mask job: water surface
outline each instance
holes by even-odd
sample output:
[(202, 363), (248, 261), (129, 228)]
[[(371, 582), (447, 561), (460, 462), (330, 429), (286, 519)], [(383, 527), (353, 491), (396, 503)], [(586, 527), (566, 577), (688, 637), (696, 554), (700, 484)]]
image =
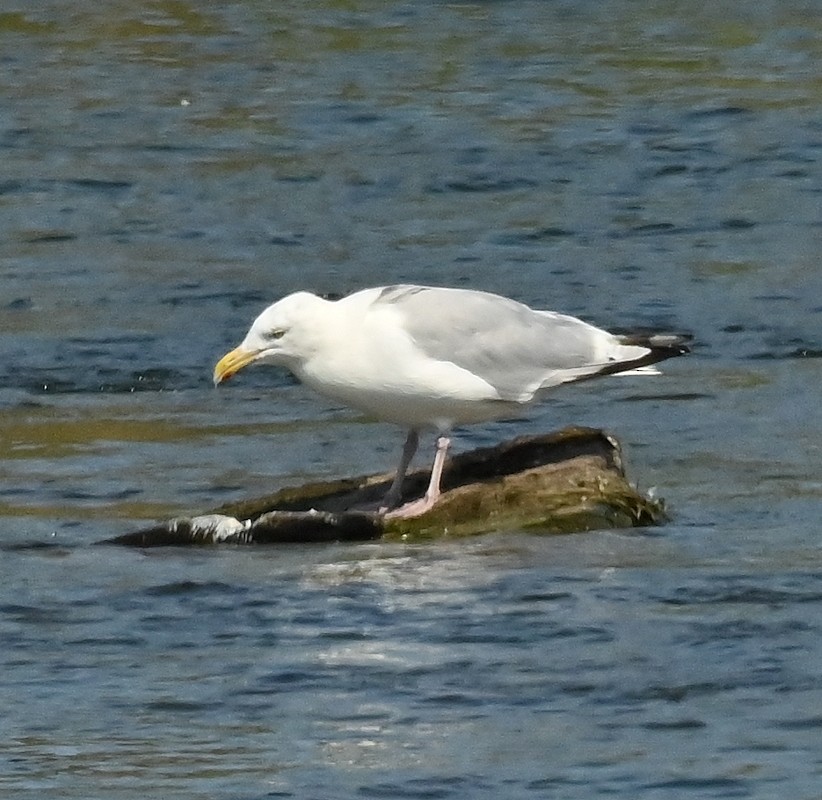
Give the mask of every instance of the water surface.
[[(230, 3), (216, 9), (162, 0), (124, 4), (50, 3), (0, 9), (0, 624), (3, 797), (420, 797), (818, 797), (821, 766), (820, 589), (822, 274), (820, 270), (820, 17), (815, 3), (762, 3), (738, 12), (692, 3)], [(610, 380), (564, 391), (519, 422), (475, 427), (459, 436), (462, 449), (571, 423), (605, 427), (622, 439), (632, 479), (666, 497), (674, 520), (660, 529), (553, 537), (506, 532), (458, 543), (134, 552), (92, 546), (94, 542), (161, 519), (308, 480), (392, 468), (403, 434), (310, 395), (284, 374), (252, 370), (218, 393), (209, 385), (212, 365), (267, 303), (300, 287), (333, 294), (398, 280), (484, 288), (614, 327), (659, 327), (694, 331), (699, 345), (656, 381)]]

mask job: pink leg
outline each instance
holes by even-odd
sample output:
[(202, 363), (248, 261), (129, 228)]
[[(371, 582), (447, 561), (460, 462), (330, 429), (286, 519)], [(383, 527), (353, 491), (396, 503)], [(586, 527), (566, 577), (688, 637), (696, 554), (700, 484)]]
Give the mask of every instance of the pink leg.
[(434, 506), (441, 494), (440, 483), (447, 452), (450, 445), (450, 439), (442, 434), (437, 437), (435, 456), (428, 487), (424, 496), (419, 499), (406, 504), (387, 513), (386, 518), (409, 518), (424, 514)]
[(424, 499), (429, 503), (429, 507), (434, 505), (441, 493), (440, 485), (447, 452), (450, 445), (450, 439), (444, 435), (438, 435), (436, 442), (436, 450), (429, 483)]
[(419, 435), (417, 429), (410, 429), (403, 447), (401, 458), (393, 481), (382, 502), (380, 510), (382, 512), (393, 508), (399, 504), (402, 496), (402, 484), (409, 466), (417, 449), (419, 440)]

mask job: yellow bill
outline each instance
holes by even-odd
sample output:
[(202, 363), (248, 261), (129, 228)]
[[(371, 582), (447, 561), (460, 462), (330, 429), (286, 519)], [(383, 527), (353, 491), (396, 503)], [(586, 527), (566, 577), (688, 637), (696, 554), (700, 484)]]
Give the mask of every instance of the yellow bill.
[(213, 375), (213, 379), (215, 386), (229, 379), (238, 371), (256, 359), (258, 353), (241, 347), (237, 347), (222, 357), (215, 366)]

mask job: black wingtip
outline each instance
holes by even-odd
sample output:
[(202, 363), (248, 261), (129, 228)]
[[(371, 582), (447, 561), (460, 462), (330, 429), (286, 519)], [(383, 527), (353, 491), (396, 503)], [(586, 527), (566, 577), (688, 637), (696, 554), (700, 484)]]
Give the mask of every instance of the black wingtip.
[(693, 338), (692, 334), (672, 333), (655, 333), (643, 334), (639, 333), (621, 336), (620, 343), (627, 345), (646, 347), (659, 356), (657, 360), (686, 354), (691, 352), (691, 345)]

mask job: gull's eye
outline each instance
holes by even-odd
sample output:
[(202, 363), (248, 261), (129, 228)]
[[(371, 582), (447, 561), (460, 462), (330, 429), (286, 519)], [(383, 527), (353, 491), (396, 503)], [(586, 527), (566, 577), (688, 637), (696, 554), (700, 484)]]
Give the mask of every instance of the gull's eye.
[(285, 329), (274, 329), (267, 331), (263, 334), (263, 338), (269, 341), (277, 340), (281, 338), (285, 335), (286, 331)]

